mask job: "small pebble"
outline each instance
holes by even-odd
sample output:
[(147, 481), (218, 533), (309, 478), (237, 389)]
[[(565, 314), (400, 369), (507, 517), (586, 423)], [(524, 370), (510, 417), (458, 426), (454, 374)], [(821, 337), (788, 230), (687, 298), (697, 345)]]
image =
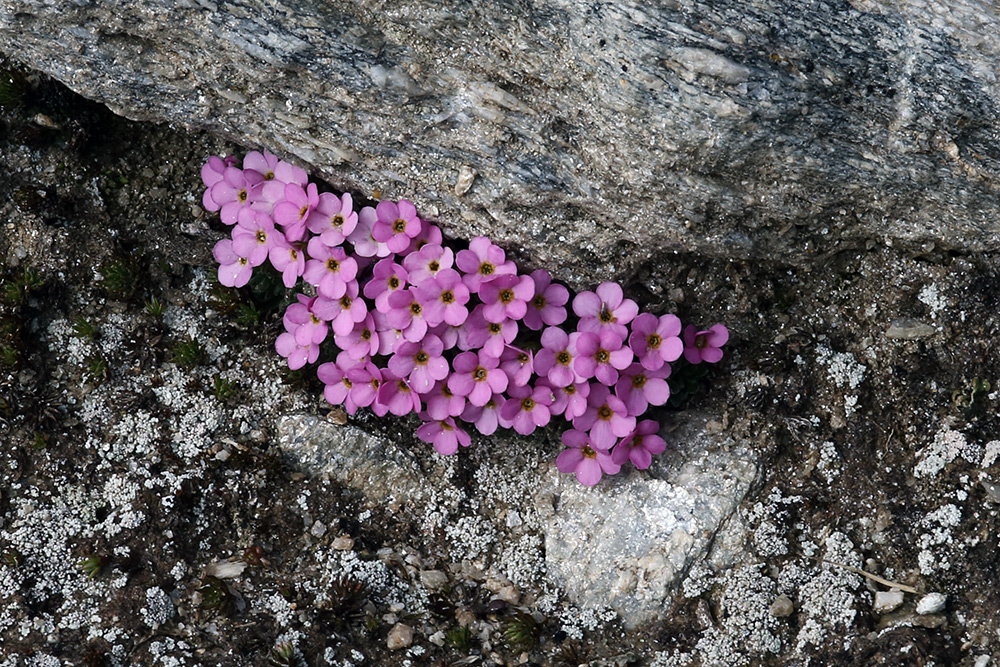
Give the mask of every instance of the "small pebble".
[(904, 597), (902, 592), (897, 590), (881, 591), (876, 592), (873, 606), (873, 610), (877, 613), (882, 614), (890, 612), (896, 609), (903, 603)]
[(350, 536), (342, 535), (334, 539), (331, 543), (331, 547), (336, 550), (344, 551), (348, 551), (352, 549), (354, 545), (354, 541)]
[(316, 520), (311, 527), (310, 532), (314, 537), (321, 538), (326, 533), (327, 529), (326, 525), (321, 522), (322, 521)]
[(794, 610), (794, 602), (786, 595), (782, 594), (775, 599), (770, 606), (769, 611), (772, 616), (778, 618), (784, 618), (790, 616)]
[(909, 318), (901, 318), (893, 321), (890, 325), (886, 332), (886, 337), (891, 339), (914, 340), (927, 337), (933, 335), (936, 331), (934, 327), (921, 321)]
[(477, 174), (476, 170), (467, 165), (463, 165), (459, 171), (458, 178), (454, 188), (455, 195), (460, 197), (467, 193), (471, 187)]
[(921, 615), (934, 614), (943, 610), (947, 599), (946, 595), (939, 593), (929, 593), (922, 598), (918, 603), (916, 608), (916, 612)]
[(412, 644), (413, 638), (413, 630), (410, 626), (400, 623), (396, 623), (389, 632), (387, 638), (387, 648), (391, 650), (397, 650), (408, 647)]
[(420, 572), (420, 580), (422, 585), (426, 588), (433, 591), (439, 591), (445, 589), (448, 585), (448, 578), (446, 573), (440, 570), (425, 570)]

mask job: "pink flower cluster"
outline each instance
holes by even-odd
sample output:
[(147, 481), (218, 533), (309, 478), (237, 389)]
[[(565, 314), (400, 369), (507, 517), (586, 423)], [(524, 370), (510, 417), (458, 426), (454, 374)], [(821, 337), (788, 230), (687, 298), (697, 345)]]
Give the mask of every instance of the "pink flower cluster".
[(211, 157), (202, 170), (204, 207), (233, 227), (231, 238), (219, 241), (214, 250), (220, 283), (234, 287), (246, 286), (254, 269), (266, 263), (281, 274), (286, 287), (294, 288), (300, 279), (310, 287), (287, 308), (275, 348), (293, 370), (319, 361), (321, 345), (332, 335), (337, 357), (317, 366), (327, 400), (352, 414), (364, 406), (380, 415), (417, 413), (423, 421), (416, 434), (446, 456), (470, 444), (469, 426), (488, 436), (500, 426), (527, 435), (559, 416), (572, 426), (561, 437), (567, 447), (556, 460), (559, 471), (574, 473), (582, 484), (595, 485), (604, 474), (616, 474), (627, 461), (644, 470), (665, 447), (656, 421), (640, 419), (650, 406), (663, 406), (669, 398), (670, 365), (682, 356), (690, 363), (719, 362), (729, 333), (721, 323), (706, 330), (683, 328), (677, 316), (642, 313), (617, 284), (608, 282), (574, 296), (542, 269), (525, 276), (488, 237), (476, 237), (458, 252), (444, 244), (441, 229), (421, 218), (410, 201), (383, 202), (356, 210), (350, 194), (320, 193), (304, 171), (266, 152), (251, 152), (243, 159)]

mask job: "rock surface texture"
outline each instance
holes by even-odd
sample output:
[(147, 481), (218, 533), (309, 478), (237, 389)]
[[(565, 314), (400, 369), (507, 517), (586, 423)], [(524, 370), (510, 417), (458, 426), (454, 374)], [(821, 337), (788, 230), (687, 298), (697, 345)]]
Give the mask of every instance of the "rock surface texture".
[(485, 233), (518, 252), (528, 264), (565, 267), (565, 277), (579, 284), (631, 275), (666, 252), (693, 249), (728, 257), (784, 257), (800, 261), (876, 241), (973, 249), (996, 249), (1000, 144), (997, 128), (1000, 17), (980, 0), (941, 3), (928, 0), (641, 2), (428, 3), (285, 0), (106, 1), (102, 2), (3, 0), (0, 4), (0, 51), (128, 117), (210, 129), (245, 145), (281, 151), (346, 190), (410, 198), (459, 238)]

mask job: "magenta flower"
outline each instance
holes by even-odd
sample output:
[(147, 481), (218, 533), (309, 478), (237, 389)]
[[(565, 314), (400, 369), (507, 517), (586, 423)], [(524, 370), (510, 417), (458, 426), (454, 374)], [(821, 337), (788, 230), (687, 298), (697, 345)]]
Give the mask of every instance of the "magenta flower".
[(321, 242), (330, 247), (341, 246), (357, 225), (359, 215), (353, 211), (353, 202), (351, 194), (345, 193), (342, 199), (331, 193), (321, 193), (319, 197), (319, 201), (315, 209), (311, 212), (306, 220), (306, 224), (311, 233), (320, 234)]
[(359, 407), (371, 407), (377, 416), (384, 416), (387, 411), (387, 407), (377, 402), (377, 393), (382, 380), (382, 374), (379, 368), (369, 361), (350, 368), (346, 370), (346, 377), (352, 384), (350, 395), (353, 402)]
[(567, 318), (567, 311), (565, 306), (569, 298), (569, 291), (565, 286), (552, 283), (550, 274), (543, 269), (538, 269), (530, 274), (535, 286), (534, 297), (527, 303), (527, 311), (524, 317), (524, 323), (530, 330), (540, 330), (545, 326), (556, 326), (563, 323)]
[(331, 248), (322, 243), (320, 237), (313, 237), (309, 242), (307, 247), (310, 258), (306, 263), (303, 276), (306, 281), (317, 287), (318, 293), (331, 299), (338, 299), (346, 294), (348, 283), (354, 281), (358, 272), (357, 261), (352, 257), (348, 257), (344, 249), (339, 247)]
[(494, 394), (500, 394), (508, 388), (508, 376), (499, 368), (499, 360), (481, 350), (477, 353), (470, 351), (459, 353), (453, 361), (454, 372), (448, 379), (448, 387), (456, 395), (467, 397), (470, 404), (481, 407), (487, 405), (493, 398)]
[(675, 316), (671, 314), (664, 315), (658, 318), (650, 313), (642, 313), (635, 317), (631, 324), (632, 333), (629, 338), (629, 343), (643, 367), (653, 371), (662, 367), (665, 363), (674, 361), (679, 358), (683, 351), (684, 345), (679, 337), (681, 326), (680, 320)]
[(298, 249), (286, 241), (283, 235), (276, 238), (268, 253), (268, 257), (273, 267), (282, 274), (283, 285), (287, 288), (292, 288), (303, 273), (305, 268), (305, 255)]
[(458, 267), (465, 275), (463, 279), (472, 292), (478, 293), (481, 285), (485, 282), (491, 281), (500, 275), (512, 274), (516, 273), (516, 267), (513, 262), (505, 262), (505, 254), (502, 248), (491, 243), (488, 238), (481, 236), (473, 238), (468, 249), (459, 251), (456, 257), (456, 263)]
[(355, 323), (353, 329), (345, 335), (335, 335), (335, 342), (337, 346), (349, 354), (352, 358), (359, 359), (367, 357), (372, 357), (379, 353), (380, 338), (376, 332), (375, 322), (372, 314), (368, 313), (362, 321)]
[(456, 453), (459, 445), (466, 447), (470, 445), (471, 439), (467, 432), (457, 425), (452, 417), (441, 420), (427, 421), (419, 427), (416, 432), (417, 436), (425, 442), (432, 444), (437, 453), (443, 455), (452, 455)]
[(243, 287), (248, 283), (252, 274), (253, 266), (248, 257), (235, 253), (232, 239), (222, 239), (213, 247), (213, 256), (220, 265), (218, 269), (218, 278), (220, 283), (229, 287)]
[(224, 180), (225, 169), (235, 166), (236, 160), (235, 156), (229, 156), (224, 159), (217, 156), (211, 156), (201, 169), (201, 177), (206, 189), (203, 195), (202, 203), (204, 208), (212, 213), (220, 210), (221, 204), (215, 202), (211, 196), (211, 189), (215, 184)]
[(639, 423), (634, 431), (623, 439), (612, 451), (612, 460), (620, 466), (630, 459), (637, 469), (645, 470), (651, 465), (652, 455), (657, 455), (665, 451), (666, 444), (663, 438), (658, 435), (659, 424), (651, 420), (646, 420)]
[(616, 283), (606, 282), (598, 286), (596, 292), (582, 292), (573, 299), (573, 310), (580, 319), (578, 330), (599, 333), (605, 331), (613, 331), (621, 340), (628, 336), (626, 325), (634, 319), (638, 312), (638, 307), (634, 301), (624, 298), (622, 287)]
[(327, 322), (316, 314), (313, 307), (319, 297), (308, 297), (302, 294), (296, 295), (298, 302), (288, 306), (283, 317), (283, 325), (288, 332), (293, 334), (295, 341), (298, 345), (307, 346), (311, 344), (318, 345), (326, 339), (329, 329)]
[(577, 352), (577, 340), (581, 334), (577, 333), (567, 334), (562, 328), (551, 326), (544, 330), (541, 337), (543, 348), (535, 355), (534, 364), (534, 370), (539, 376), (544, 376), (556, 387), (563, 387), (584, 380), (574, 370), (574, 362)]
[(407, 285), (408, 273), (403, 267), (394, 262), (392, 258), (385, 258), (376, 263), (373, 269), (373, 277), (364, 285), (363, 292), (365, 297), (375, 300), (376, 309), (383, 313), (389, 312), (388, 298), (391, 294)]
[(487, 322), (482, 315), (483, 304), (479, 304), (470, 314), (465, 326), (464, 347), (461, 337), (458, 344), (460, 348), (469, 350), (482, 348), (489, 355), (499, 358), (503, 352), (505, 346), (515, 339), (519, 327), (514, 320), (508, 320), (502, 323)]
[(279, 243), (279, 239), (284, 240), (282, 233), (274, 229), (273, 221), (267, 214), (251, 209), (243, 209), (238, 216), (238, 223), (232, 230), (233, 250), (237, 255), (247, 257), (253, 267), (261, 266), (268, 257), (270, 249)]
[(345, 336), (351, 333), (357, 324), (364, 321), (368, 314), (367, 305), (363, 299), (358, 297), (358, 286), (356, 281), (348, 282), (345, 294), (338, 299), (330, 299), (320, 295), (313, 309), (319, 317), (330, 322), (335, 335), (340, 336)]
[(284, 199), (285, 186), (290, 183), (305, 187), (308, 182), (308, 175), (304, 169), (280, 160), (274, 155), (265, 151), (263, 152), (252, 151), (245, 156), (243, 163), (244, 170), (251, 170), (259, 174), (263, 181), (262, 196), (265, 201), (273, 204)]
[(519, 320), (525, 316), (527, 309), (527, 303), (534, 295), (534, 282), (529, 276), (518, 276), (514, 274), (498, 275), (494, 280), (482, 283), (479, 290), (479, 295), (484, 305), (483, 314), (488, 322), (501, 323), (507, 319)]
[(613, 446), (618, 438), (626, 437), (635, 427), (636, 418), (629, 415), (623, 401), (610, 393), (609, 389), (603, 385), (592, 385), (588, 400), (588, 408), (583, 414), (572, 421), (574, 429), (589, 431), (591, 441), (596, 448), (608, 450)]
[(273, 216), (275, 223), (283, 226), (287, 240), (294, 242), (300, 240), (304, 234), (307, 219), (320, 202), (317, 186), (313, 183), (309, 183), (305, 189), (297, 183), (289, 183), (285, 185), (284, 200), (276, 203), (273, 210)]
[(453, 393), (448, 387), (446, 382), (440, 382), (424, 397), (427, 413), (432, 419), (441, 420), (451, 417), (456, 417), (462, 414), (467, 403), (466, 397)]
[(729, 335), (728, 330), (723, 324), (715, 324), (707, 330), (697, 331), (693, 325), (688, 325), (684, 331), (684, 356), (691, 364), (698, 364), (702, 362), (715, 363), (722, 359), (723, 355), (721, 348), (728, 341)]
[(553, 402), (551, 409), (552, 415), (562, 415), (566, 420), (571, 421), (585, 413), (588, 407), (587, 401), (591, 386), (587, 381), (575, 384), (571, 384), (565, 387), (551, 387)]
[(511, 424), (500, 419), (498, 412), (505, 400), (501, 395), (495, 395), (483, 406), (477, 406), (468, 402), (461, 415), (461, 419), (466, 422), (474, 424), (479, 432), (485, 435), (492, 435), (500, 425), (508, 429)]
[(439, 337), (442, 341), (445, 350), (449, 350), (455, 347), (458, 343), (460, 333), (464, 328), (461, 326), (452, 326), (445, 323), (441, 323), (429, 329), (429, 332)]
[(640, 363), (632, 363), (622, 374), (615, 386), (615, 395), (624, 402), (629, 415), (636, 416), (642, 415), (647, 409), (649, 405), (660, 406), (666, 403), (670, 395), (670, 390), (665, 378), (669, 377), (671, 369), (670, 365), (666, 364), (658, 370), (651, 370), (643, 368)]
[(419, 394), (426, 394), (431, 391), (436, 381), (444, 380), (449, 375), (449, 364), (442, 356), (443, 350), (443, 345), (438, 337), (433, 335), (428, 335), (418, 342), (404, 341), (398, 345), (393, 356), (389, 359), (388, 367), (397, 377), (406, 378), (412, 390)]
[(418, 412), (420, 408), (420, 399), (417, 393), (413, 391), (405, 379), (395, 377), (383, 372), (383, 380), (378, 388), (377, 401), (386, 407), (388, 411), (397, 416), (402, 416), (414, 412)]
[(375, 209), (369, 206), (365, 206), (358, 213), (358, 220), (354, 231), (349, 234), (347, 239), (353, 246), (356, 254), (363, 257), (386, 257), (392, 253), (386, 244), (378, 241), (371, 235), (378, 217)]
[(415, 342), (423, 338), (427, 332), (428, 325), (424, 315), (424, 306), (421, 300), (421, 295), (411, 289), (397, 291), (391, 294), (388, 299), (389, 310), (386, 314), (386, 321), (392, 328), (400, 330), (404, 339), (408, 341)]
[(500, 357), (500, 369), (508, 376), (511, 386), (523, 386), (527, 384), (534, 372), (533, 355), (531, 351), (508, 345), (504, 349)]
[(381, 201), (376, 208), (376, 218), (371, 233), (373, 239), (378, 242), (384, 243), (391, 252), (401, 253), (409, 247), (412, 239), (420, 233), (421, 227), (421, 220), (417, 217), (416, 210), (412, 203), (404, 199), (396, 203), (389, 201)]
[(220, 217), (223, 223), (232, 225), (237, 222), (239, 211), (250, 206), (260, 198), (259, 175), (251, 171), (246, 171), (233, 167), (227, 167), (223, 173), (223, 179), (215, 183), (209, 190), (209, 198), (219, 207)]
[(324, 396), (328, 403), (335, 405), (344, 405), (346, 411), (350, 414), (355, 414), (359, 406), (355, 403), (353, 394), (354, 390), (354, 383), (348, 376), (349, 371), (357, 366), (351, 360), (343, 358), (343, 353), (338, 356), (337, 363), (329, 362), (320, 365), (317, 370), (317, 376), (325, 385)]
[(449, 268), (439, 269), (435, 277), (426, 278), (416, 289), (425, 308), (424, 316), (430, 326), (437, 326), (443, 322), (455, 327), (462, 325), (468, 317), (468, 310), (466, 306), (470, 298), (470, 293), (461, 276), (457, 271)]
[(409, 275), (410, 282), (415, 285), (420, 285), (426, 281), (433, 279), (440, 271), (452, 268), (454, 261), (454, 252), (449, 248), (445, 248), (438, 244), (425, 244), (419, 251), (413, 252), (405, 256), (403, 264)]
[(560, 453), (556, 460), (556, 465), (559, 471), (565, 473), (575, 473), (578, 481), (585, 486), (592, 486), (598, 483), (604, 474), (617, 474), (620, 470), (620, 465), (615, 463), (606, 448), (594, 446), (587, 434), (573, 429), (565, 431), (562, 435), (562, 442), (570, 448)]
[(387, 321), (387, 317), (384, 313), (377, 311), (372, 311), (371, 314), (375, 323), (376, 328), (375, 330), (379, 340), (378, 344), (379, 348), (379, 353), (383, 355), (389, 355), (393, 353), (400, 342), (404, 341), (401, 331), (390, 326)]
[(523, 436), (531, 433), (538, 427), (542, 427), (548, 424), (551, 418), (549, 407), (552, 402), (552, 395), (549, 388), (542, 386), (533, 388), (529, 386), (509, 387), (508, 392), (510, 396), (500, 410), (500, 417), (512, 423), (514, 430)]
[(420, 251), (425, 245), (430, 244), (442, 245), (443, 241), (443, 235), (441, 229), (425, 220), (421, 219), (421, 230), (419, 234), (411, 240), (410, 247), (402, 254), (407, 255)]
[(319, 358), (319, 346), (315, 344), (303, 345), (296, 343), (294, 335), (286, 331), (278, 336), (275, 343), (275, 348), (279, 355), (286, 359), (288, 365), (291, 370), (297, 370), (308, 364), (314, 363)]
[(580, 379), (588, 379), (595, 376), (598, 381), (606, 385), (611, 386), (617, 382), (620, 370), (627, 368), (633, 359), (633, 351), (628, 347), (623, 345), (623, 338), (613, 331), (605, 329), (600, 334), (589, 332), (582, 332), (576, 342), (577, 353), (573, 368)]

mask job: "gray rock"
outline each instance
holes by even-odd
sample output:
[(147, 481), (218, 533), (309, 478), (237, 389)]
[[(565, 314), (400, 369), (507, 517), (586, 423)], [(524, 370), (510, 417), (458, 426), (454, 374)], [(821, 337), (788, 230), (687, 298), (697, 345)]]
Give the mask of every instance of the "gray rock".
[(410, 626), (400, 623), (396, 623), (390, 630), (388, 634), (386, 643), (389, 650), (397, 650), (408, 647), (412, 644), (414, 634), (413, 630)]
[(932, 335), (937, 331), (933, 326), (921, 321), (910, 318), (901, 318), (893, 320), (886, 332), (886, 337), (891, 339), (914, 340), (927, 337)]
[(787, 595), (781, 594), (773, 601), (769, 608), (769, 613), (776, 618), (785, 618), (791, 615), (794, 611), (794, 603)]
[(890, 612), (902, 605), (904, 598), (903, 592), (898, 590), (893, 590), (889, 591), (878, 591), (875, 595), (873, 605), (873, 610), (877, 613), (882, 614)]
[(674, 589), (694, 561), (705, 555), (722, 523), (735, 511), (757, 474), (756, 457), (731, 442), (715, 442), (692, 421), (671, 434), (671, 440), (683, 444), (684, 455), (655, 460), (650, 470), (603, 482), (597, 487), (587, 488), (564, 476), (555, 480), (553, 503), (540, 503), (551, 508), (545, 535), (546, 571), (579, 605), (592, 608), (609, 606), (618, 612), (627, 626), (633, 627), (658, 616), (667, 605)]
[(941, 612), (945, 607), (947, 600), (947, 595), (940, 593), (934, 592), (926, 595), (917, 603), (916, 612), (921, 615), (935, 614)]
[(1000, 201), (992, 185), (1000, 175), (998, 122), (1000, 17), (964, 0), (940, 14), (933, 3), (860, 0), (840, 9), (823, 2), (715, 0), (693, 7), (680, 3), (608, 2), (596, 6), (552, 0), (529, 3), (429, 3), (423, 0), (358, 3), (346, 0), (216, 0), (156, 1), (3, 0), (0, 4), (0, 52), (60, 80), (128, 117), (207, 128), (250, 146), (266, 146), (321, 173), (336, 186), (359, 193), (411, 199), (457, 238), (486, 233), (531, 266), (562, 266), (563, 278), (577, 284), (629, 276), (678, 249), (803, 261), (871, 241), (975, 250), (997, 248)]

